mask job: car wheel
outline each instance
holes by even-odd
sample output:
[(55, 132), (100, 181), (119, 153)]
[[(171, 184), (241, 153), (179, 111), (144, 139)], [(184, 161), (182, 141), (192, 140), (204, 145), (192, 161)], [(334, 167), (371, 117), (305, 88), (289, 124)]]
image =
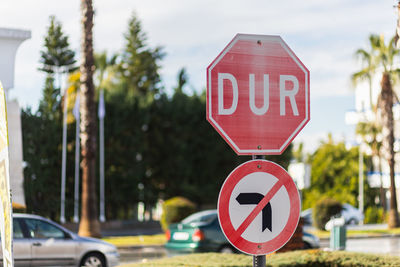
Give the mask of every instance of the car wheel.
[(356, 225), (358, 223), (356, 219), (355, 218), (351, 218), (348, 223), (350, 225)]
[(234, 250), (231, 246), (227, 245), (222, 247), (221, 247), (219, 251), (221, 253), (225, 253), (230, 254), (234, 253)]
[(310, 249), (313, 247), (307, 242), (302, 242), (304, 243), (303, 248), (304, 249)]
[(88, 253), (83, 259), (80, 265), (80, 266), (85, 267), (106, 267), (106, 265), (104, 257), (99, 253)]

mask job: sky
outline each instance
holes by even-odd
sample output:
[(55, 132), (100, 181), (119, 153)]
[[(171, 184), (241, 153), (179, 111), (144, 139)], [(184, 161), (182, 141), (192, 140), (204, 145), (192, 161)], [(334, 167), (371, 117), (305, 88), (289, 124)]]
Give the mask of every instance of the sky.
[[(279, 0), (254, 0), (250, 1), (230, 0), (213, 1), (209, 0), (148, 0), (144, 1), (122, 0), (94, 0), (95, 15), (94, 38), (95, 51), (113, 53), (120, 52), (124, 45), (124, 36), (129, 18), (135, 13), (141, 22), (150, 47), (162, 46), (166, 55), (161, 62), (161, 70), (162, 84), (167, 90), (176, 85), (176, 77), (179, 70), (184, 66), (189, 76), (189, 86), (185, 89), (189, 94), (194, 90), (199, 92), (206, 87), (206, 68), (237, 33), (276, 35), (280, 35), (310, 71), (311, 119), (309, 123), (295, 139), (295, 143), (304, 142), (306, 151), (313, 151), (322, 139), (326, 139), (329, 132), (337, 140), (353, 141), (354, 137), (354, 126), (346, 125), (344, 118), (346, 112), (355, 108), (355, 99), (349, 76), (361, 67), (354, 57), (355, 51), (359, 48), (367, 48), (367, 39), (370, 34), (383, 34), (389, 38), (395, 33), (397, 14), (396, 0), (331, 0), (327, 1), (313, 0), (301, 1)], [(64, 1), (46, 0), (1, 0), (0, 5), (0, 27), (18, 28), (32, 31), (32, 38), (21, 45), (16, 56), (14, 88), (10, 91), (10, 97), (17, 99), (22, 107), (30, 106), (35, 110), (41, 98), (45, 75), (38, 71), (40, 54), (49, 22), (49, 16), (54, 15), (62, 23), (64, 31), (69, 37), (71, 47), (79, 57), (80, 34), (80, 18), (79, 1), (75, 0)]]

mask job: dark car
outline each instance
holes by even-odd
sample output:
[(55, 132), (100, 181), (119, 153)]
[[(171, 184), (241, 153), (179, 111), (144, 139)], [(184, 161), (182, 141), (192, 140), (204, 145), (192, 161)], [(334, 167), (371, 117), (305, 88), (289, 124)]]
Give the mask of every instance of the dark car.
[[(169, 229), (166, 233), (168, 241), (165, 246), (169, 254), (175, 255), (174, 254), (198, 252), (218, 252), (229, 253), (238, 252), (227, 240), (220, 227), (216, 210), (206, 210), (191, 215), (179, 223), (170, 225)], [(319, 248), (319, 242), (318, 238), (309, 233), (304, 232), (303, 237), (303, 241), (305, 245), (305, 248)]]

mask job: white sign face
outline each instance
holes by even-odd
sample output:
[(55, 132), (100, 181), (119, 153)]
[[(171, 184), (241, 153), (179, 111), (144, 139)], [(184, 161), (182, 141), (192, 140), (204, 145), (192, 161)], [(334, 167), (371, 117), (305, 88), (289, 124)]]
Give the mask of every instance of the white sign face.
[[(290, 200), (287, 192), (282, 186), (270, 200), (271, 213), (267, 214), (272, 218), (270, 227), (262, 231), (263, 217), (263, 212), (260, 212), (243, 233), (242, 237), (251, 242), (259, 243), (263, 243), (271, 240), (281, 233), (285, 226), (289, 217), (290, 207)], [(240, 226), (253, 210), (256, 203), (252, 205), (246, 204), (241, 204), (237, 199), (240, 195), (243, 196), (243, 193), (251, 193), (255, 196), (265, 196), (273, 187), (278, 181), (276, 177), (268, 173), (260, 172), (255, 172), (244, 177), (235, 187), (232, 193), (229, 203), (229, 211), (233, 227), (237, 230)]]
[(254, 160), (242, 164), (238, 167), (228, 176), (223, 185), (220, 192), (218, 202), (218, 216), (222, 231), (230, 243), (239, 250), (250, 255), (264, 255), (277, 250), (287, 243), (296, 229), (299, 218), (300, 210), (300, 200), (298, 191), (294, 182), (287, 172), (280, 166), (272, 162), (264, 160)]

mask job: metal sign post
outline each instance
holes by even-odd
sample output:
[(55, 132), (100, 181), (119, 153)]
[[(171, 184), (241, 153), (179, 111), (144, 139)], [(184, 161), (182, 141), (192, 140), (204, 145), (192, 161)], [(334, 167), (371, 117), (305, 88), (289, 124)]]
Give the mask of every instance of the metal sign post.
[[(262, 256), (253, 256), (253, 267), (265, 267), (266, 263), (266, 256), (264, 255), (260, 255)], [(265, 156), (261, 155), (252, 155), (252, 158), (253, 160), (258, 159), (265, 159)]]
[(308, 70), (280, 36), (237, 34), (207, 68), (207, 93), (206, 118), (238, 155), (252, 155), (253, 160), (242, 164), (232, 171), (223, 184), (218, 200), (218, 218), (225, 237), (238, 250), (253, 256), (253, 266), (266, 266), (266, 255), (279, 249), (287, 243), (296, 229), (298, 223), (300, 210), (300, 199), (298, 190), (292, 178), (281, 166), (266, 160), (261, 155), (281, 155), (310, 119), (310, 74)]
[(262, 256), (253, 256), (253, 267), (265, 267), (266, 263), (266, 256), (264, 255), (260, 255)]

